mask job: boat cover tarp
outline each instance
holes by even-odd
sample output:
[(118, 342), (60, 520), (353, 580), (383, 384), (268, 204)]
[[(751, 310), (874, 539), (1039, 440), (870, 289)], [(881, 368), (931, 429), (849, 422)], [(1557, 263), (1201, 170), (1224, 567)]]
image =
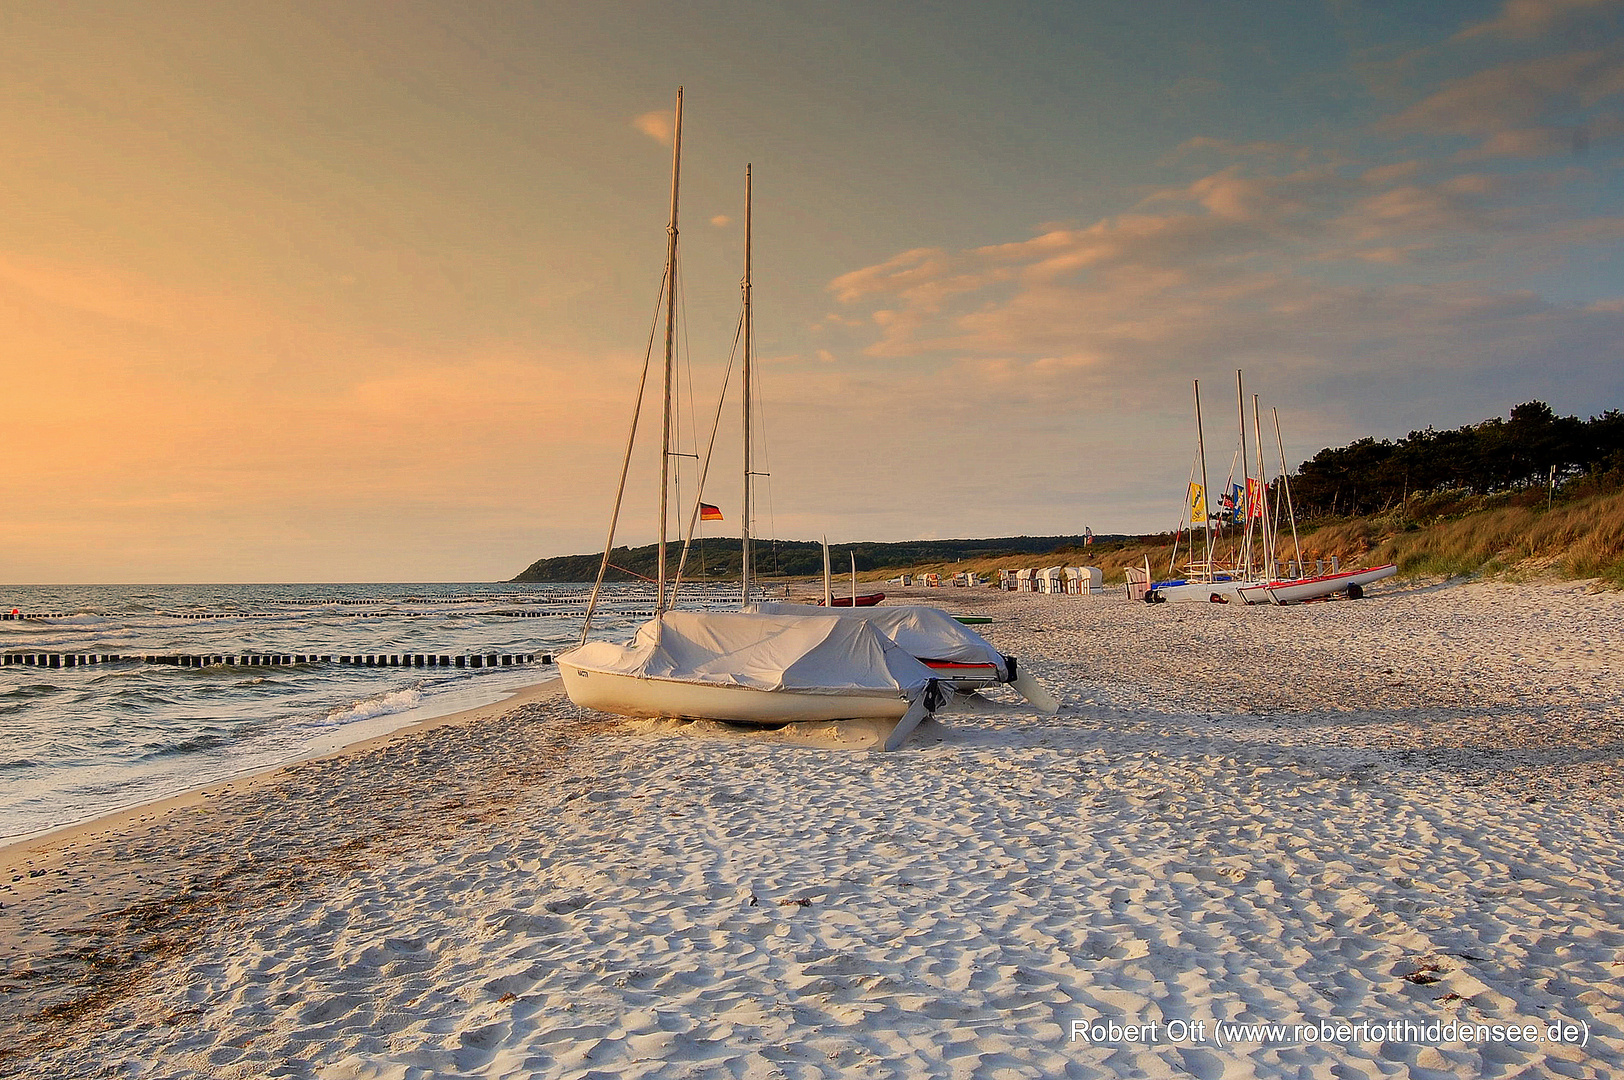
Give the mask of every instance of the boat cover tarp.
[(967, 664), (991, 664), (997, 667), (1000, 679), (1010, 678), (1006, 659), (991, 643), (938, 608), (924, 605), (877, 606), (866, 608), (828, 608), (811, 605), (763, 602), (752, 605), (749, 610), (765, 614), (834, 617), (867, 622), (910, 654), (920, 659)]
[(889, 693), (911, 698), (923, 690), (935, 674), (866, 621), (746, 612), (669, 611), (641, 626), (629, 647), (607, 642), (590, 642), (566, 654), (569, 663), (590, 671), (699, 684), (816, 694)]

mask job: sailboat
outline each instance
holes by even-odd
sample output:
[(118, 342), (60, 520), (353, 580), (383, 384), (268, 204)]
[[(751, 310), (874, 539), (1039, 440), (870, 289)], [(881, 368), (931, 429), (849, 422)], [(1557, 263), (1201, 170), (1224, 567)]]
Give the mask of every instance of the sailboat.
[[(1039, 710), (1051, 716), (1059, 712), (1059, 700), (1011, 656), (1002, 654), (990, 643), (946, 611), (927, 605), (898, 605), (886, 606), (850, 604), (843, 607), (833, 603), (827, 542), (824, 546), (825, 587), (822, 605), (765, 602), (749, 605), (748, 610), (766, 614), (835, 617), (866, 622), (928, 667), (944, 688), (966, 693), (1003, 684), (1008, 684)], [(852, 597), (858, 597), (854, 555), (852, 565)]]
[(1001, 654), (990, 642), (943, 610), (925, 605), (902, 605), (859, 607), (827, 607), (787, 603), (756, 603), (751, 610), (765, 614), (787, 614), (845, 622), (861, 622), (872, 626), (927, 667), (945, 688), (966, 692), (1007, 684), (1040, 711), (1053, 716), (1059, 710), (1059, 700), (1012, 656)]
[[(1244, 543), (1233, 567), (1220, 567), (1213, 559), (1212, 517), (1205, 506), (1207, 477), (1198, 379), (1195, 383), (1195, 409), (1202, 486), (1196, 489), (1192, 478), (1190, 498), (1191, 524), (1203, 524), (1206, 543), (1206, 559), (1200, 562), (1193, 557), (1194, 533), (1191, 537), (1192, 552), (1187, 579), (1152, 583), (1143, 596), (1147, 604), (1172, 601), (1282, 605), (1324, 598), (1341, 592), (1353, 600), (1362, 597), (1365, 586), (1397, 574), (1396, 564), (1302, 577), (1303, 560), (1297, 538), (1294, 510), (1290, 507), (1289, 483), (1277, 410), (1272, 410), (1280, 458), (1281, 486), (1286, 498), (1299, 576), (1285, 579), (1258, 571), (1277, 570), (1274, 518), (1270, 516), (1258, 398), (1253, 394), (1253, 434), (1257, 455), (1255, 479), (1251, 474), (1247, 456), (1245, 400), (1240, 371), (1236, 372), (1241, 447), (1237, 456), (1242, 469), (1243, 495), (1235, 501), (1235, 514), (1244, 520)], [(1252, 558), (1254, 523), (1260, 535), (1262, 557), (1255, 565)]]
[[(721, 720), (772, 727), (792, 722), (873, 719), (896, 721), (884, 748), (894, 749), (949, 697), (932, 670), (866, 621), (751, 611), (728, 612), (670, 610), (666, 560), (671, 450), (673, 365), (682, 111), (682, 90), (676, 98), (670, 214), (665, 285), (665, 398), (662, 425), (661, 489), (655, 614), (627, 644), (587, 640), (613, 543), (643, 395), (640, 387), (602, 563), (584, 621), (580, 645), (556, 658), (567, 694), (577, 705), (626, 716)], [(750, 263), (750, 174), (747, 168), (743, 334), (745, 353), (745, 489), (742, 600), (750, 598), (749, 491), (752, 479), (749, 447)]]

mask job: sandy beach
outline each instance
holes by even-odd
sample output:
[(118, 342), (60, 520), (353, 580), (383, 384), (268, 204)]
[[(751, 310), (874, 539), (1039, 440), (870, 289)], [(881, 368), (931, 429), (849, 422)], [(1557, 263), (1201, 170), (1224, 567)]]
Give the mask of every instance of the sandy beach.
[(70, 1077), (1143, 1077), (1616, 1076), (1624, 1067), (1624, 859), (1617, 851), (1624, 791), (1624, 597), (1574, 584), (1388, 584), (1363, 601), (1246, 609), (936, 589), (909, 596), (996, 620), (978, 629), (1061, 695), (1062, 713), (1046, 718), (999, 694), (929, 723), (898, 753), (873, 753), (860, 730), (747, 733), (714, 725), (629, 724), (576, 709), (549, 683), (518, 699), (0, 851), (0, 1075)]

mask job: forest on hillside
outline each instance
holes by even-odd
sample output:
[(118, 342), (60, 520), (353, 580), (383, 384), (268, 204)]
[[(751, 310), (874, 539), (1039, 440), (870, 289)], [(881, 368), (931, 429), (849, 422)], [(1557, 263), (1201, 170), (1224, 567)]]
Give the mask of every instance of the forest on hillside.
[[(1290, 480), (1291, 500), (1299, 522), (1382, 514), (1418, 496), (1455, 492), (1487, 496), (1554, 485), (1560, 497), (1596, 494), (1624, 488), (1624, 414), (1614, 409), (1586, 420), (1557, 416), (1545, 402), (1533, 401), (1514, 407), (1508, 416), (1441, 432), (1430, 427), (1397, 440), (1365, 438), (1342, 447), (1324, 449), (1302, 464)], [(835, 574), (849, 572), (853, 553), (860, 572), (988, 558), (1017, 558), (1064, 554), (1081, 559), (1084, 536), (1021, 537), (840, 544), (834, 550)], [(822, 573), (822, 545), (812, 541), (758, 539), (755, 545), (755, 574), (760, 577), (814, 577)], [(741, 567), (737, 539), (713, 538), (694, 545), (685, 572), (686, 579), (737, 578)], [(539, 559), (512, 580), (530, 582), (582, 582), (595, 580), (602, 556), (598, 553)], [(652, 578), (656, 572), (656, 545), (615, 549), (609, 580)], [(1102, 535), (1092, 557), (1134, 542), (1169, 539), (1161, 536), (1133, 538)], [(674, 573), (682, 545), (674, 540), (668, 547), (668, 565)]]
[(1399, 441), (1365, 438), (1343, 447), (1322, 449), (1290, 478), (1290, 494), (1299, 519), (1379, 513), (1400, 504), (1412, 495), (1454, 490), (1483, 495), (1550, 484), (1575, 486), (1576, 480), (1597, 491), (1624, 484), (1624, 414), (1614, 409), (1586, 420), (1557, 416), (1546, 402), (1534, 401), (1513, 407), (1508, 419), (1497, 418), (1455, 429), (1414, 431)]
[[(850, 573), (853, 555), (860, 573), (882, 568), (953, 562), (974, 558), (1030, 556), (1083, 547), (1085, 536), (1022, 536), (1005, 538), (851, 543), (832, 546), (834, 574)], [(823, 574), (822, 544), (815, 541), (757, 539), (753, 544), (753, 573), (759, 577), (811, 577)], [(738, 539), (711, 538), (691, 548), (685, 579), (738, 578), (742, 562)], [(595, 580), (602, 559), (601, 553), (540, 559), (512, 580), (523, 582), (578, 582)], [(624, 581), (631, 577), (652, 578), (656, 572), (658, 545), (650, 544), (635, 548), (617, 547), (609, 560), (618, 572), (610, 572), (608, 580)], [(667, 564), (673, 574), (681, 553), (681, 542), (668, 543)]]

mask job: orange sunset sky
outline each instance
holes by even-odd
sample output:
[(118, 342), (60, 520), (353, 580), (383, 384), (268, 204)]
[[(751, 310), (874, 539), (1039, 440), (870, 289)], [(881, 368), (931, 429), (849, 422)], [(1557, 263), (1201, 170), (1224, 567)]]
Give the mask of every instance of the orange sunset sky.
[[(4, 399), (0, 581), (477, 581), (509, 578), (538, 556), (590, 551), (601, 539), (664, 262), (670, 98), (684, 85), (683, 330), (693, 366), (680, 391), (685, 440), (709, 417), (737, 315), (744, 163), (755, 168), (756, 304), (767, 454), (757, 533), (841, 540), (1163, 530), (1177, 522), (1194, 442), (1189, 381), (1210, 392), (1209, 457), (1228, 459), (1235, 369), (1283, 416), (1291, 465), (1329, 444), (1479, 421), (1534, 397), (1581, 416), (1624, 405), (1624, 47), (1618, 3), (1603, 1), (1228, 3), (1170, 0), (1138, 4), (75, 3), (12, 6), (0, 15), (0, 392)], [(737, 528), (736, 421), (728, 420), (708, 496)], [(651, 460), (641, 458), (621, 539), (653, 539)]]

